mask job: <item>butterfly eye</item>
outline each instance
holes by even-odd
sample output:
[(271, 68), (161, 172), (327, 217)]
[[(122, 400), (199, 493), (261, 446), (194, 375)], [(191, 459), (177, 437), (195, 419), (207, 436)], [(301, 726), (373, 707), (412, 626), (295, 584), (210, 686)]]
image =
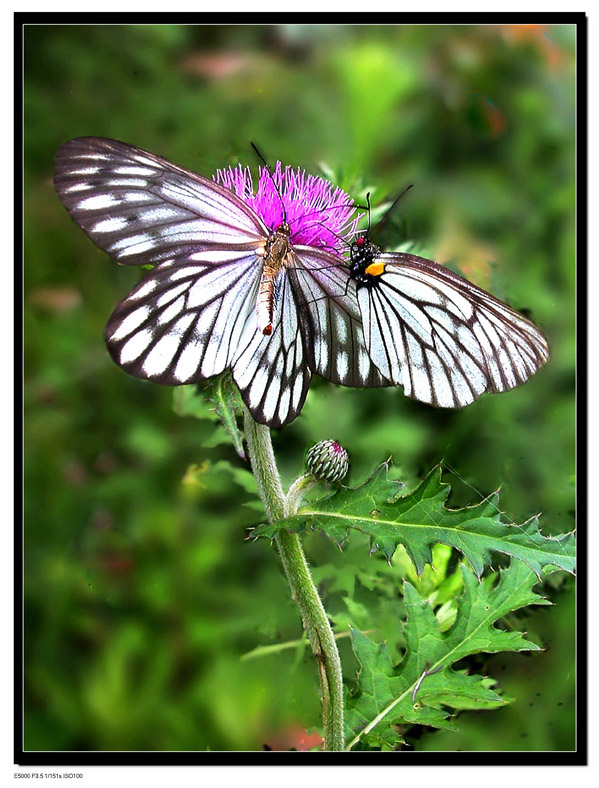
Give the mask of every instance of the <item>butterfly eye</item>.
[(356, 240), (356, 245), (360, 248), (364, 246), (365, 240), (363, 236), (359, 236)]

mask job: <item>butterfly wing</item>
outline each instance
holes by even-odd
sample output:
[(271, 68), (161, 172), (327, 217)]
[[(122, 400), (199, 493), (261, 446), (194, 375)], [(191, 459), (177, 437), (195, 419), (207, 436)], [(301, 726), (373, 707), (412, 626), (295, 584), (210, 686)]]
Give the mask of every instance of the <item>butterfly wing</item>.
[(347, 264), (326, 251), (306, 246), (296, 246), (290, 264), (289, 275), (305, 327), (308, 361), (313, 371), (331, 382), (352, 387), (377, 387), (390, 385), (369, 358), (364, 339), (361, 317), (356, 294), (355, 282), (348, 278)]
[(261, 265), (255, 253), (222, 252), (223, 260), (215, 261), (215, 252), (204, 250), (184, 259), (163, 263), (148, 273), (114, 311), (108, 322), (105, 333), (106, 344), (114, 361), (132, 375), (166, 385), (196, 383), (232, 368), (234, 379), (247, 406), (255, 419), (272, 427), (280, 427), (294, 419), (302, 408), (312, 374), (305, 361), (305, 351), (302, 329), (294, 297), (285, 270), (280, 271), (276, 295), (276, 319), (271, 336), (265, 336), (258, 328), (255, 304), (260, 281)]
[(162, 263), (149, 272), (116, 308), (109, 319), (105, 332), (106, 345), (114, 361), (132, 375), (167, 385), (177, 385), (196, 382), (221, 373), (231, 365), (238, 350), (239, 342), (248, 317), (253, 311), (260, 274), (260, 266), (256, 253), (204, 250), (187, 257)]
[(275, 313), (277, 320), (270, 338), (255, 332), (255, 316), (248, 317), (247, 343), (241, 342), (243, 348), (233, 367), (233, 376), (248, 407), (257, 421), (278, 427), (292, 420), (302, 408), (313, 372), (334, 382), (349, 386), (384, 386), (389, 385), (371, 361), (366, 350), (354, 282), (348, 279), (347, 266), (336, 257), (324, 251), (305, 246), (296, 246), (289, 252), (285, 265), (278, 274), (275, 296)]
[(233, 377), (240, 390), (243, 399), (256, 421), (275, 427), (280, 427), (291, 421), (298, 415), (306, 398), (311, 378), (311, 371), (307, 363), (305, 332), (288, 270), (281, 268), (275, 281), (275, 303), (273, 329), (271, 336), (265, 336), (257, 327), (256, 312), (248, 315), (244, 332), (239, 344), (240, 348), (233, 367)]
[(54, 184), (59, 197), (73, 218), (95, 243), (119, 263), (129, 265), (153, 265), (165, 260), (184, 256), (215, 245), (225, 245), (230, 249), (249, 249), (259, 240), (264, 240), (269, 233), (258, 216), (233, 193), (216, 183), (177, 166), (162, 158), (130, 145), (110, 139), (85, 137), (72, 140), (62, 145), (56, 154)]
[(368, 352), (382, 374), (396, 384), (402, 385), (407, 396), (439, 407), (460, 408), (474, 401), (485, 391), (502, 392), (521, 384), (531, 377), (550, 358), (546, 339), (533, 323), (483, 290), (443, 267), (423, 258), (408, 254), (388, 253), (378, 255), (375, 262), (385, 264), (384, 272), (372, 286), (358, 288), (358, 295)]

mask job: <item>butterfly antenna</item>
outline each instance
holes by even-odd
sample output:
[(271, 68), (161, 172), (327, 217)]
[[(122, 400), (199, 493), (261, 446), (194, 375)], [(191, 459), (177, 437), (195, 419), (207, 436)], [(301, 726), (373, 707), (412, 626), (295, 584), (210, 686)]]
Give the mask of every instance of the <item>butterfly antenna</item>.
[(366, 196), (368, 215), (368, 222), (367, 233), (368, 237), (370, 235), (371, 223), (371, 211), (370, 192), (368, 192)]
[(251, 140), (250, 144), (256, 154), (264, 166), (267, 171), (269, 175), (274, 188), (280, 201), (283, 214), (283, 221), (287, 223), (286, 211), (284, 202), (281, 195), (280, 191), (276, 183), (270, 167), (266, 160), (257, 147)]
[[(410, 184), (397, 196), (376, 227), (378, 233), (386, 223), (390, 215), (402, 197), (412, 188), (414, 184)], [(369, 218), (369, 229), (370, 227), (370, 216)]]
[(268, 164), (263, 156), (255, 144), (251, 141), (250, 140), (250, 144), (256, 154), (260, 160), (264, 165), (269, 172), (270, 172), (270, 168)]
[(351, 246), (347, 240), (348, 239), (346, 239), (329, 228), (322, 222), (319, 222), (315, 224), (322, 226), (325, 230), (326, 229), (343, 244), (347, 247)]

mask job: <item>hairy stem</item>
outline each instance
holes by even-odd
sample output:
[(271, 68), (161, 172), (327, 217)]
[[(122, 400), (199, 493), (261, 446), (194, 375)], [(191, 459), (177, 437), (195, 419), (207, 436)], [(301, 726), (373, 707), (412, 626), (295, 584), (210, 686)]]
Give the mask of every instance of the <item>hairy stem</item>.
[[(282, 530), (275, 540), (285, 573), (291, 588), (292, 596), (300, 608), (304, 628), (317, 662), (323, 707), (324, 749), (330, 751), (340, 751), (344, 750), (343, 705), (343, 691), (341, 665), (335, 638), (325, 611), (311, 576), (299, 536)], [(245, 432), (252, 469), (257, 481), (259, 492), (269, 519), (274, 522), (283, 518), (288, 513), (289, 505), (295, 511), (298, 500), (294, 495), (287, 506), (274, 455), (269, 428), (255, 422), (245, 408)]]

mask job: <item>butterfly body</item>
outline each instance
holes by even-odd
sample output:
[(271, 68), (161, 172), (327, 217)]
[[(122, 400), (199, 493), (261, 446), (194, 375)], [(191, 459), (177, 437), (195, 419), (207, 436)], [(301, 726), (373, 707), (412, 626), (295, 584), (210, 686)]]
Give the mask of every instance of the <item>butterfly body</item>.
[(363, 287), (375, 287), (378, 283), (378, 278), (384, 271), (384, 264), (374, 262), (381, 253), (381, 250), (372, 242), (367, 234), (359, 236), (350, 246), (350, 276), (356, 282), (356, 286), (358, 290)]
[(276, 304), (277, 278), (286, 261), (290, 248), (290, 239), (291, 229), (286, 221), (284, 222), (271, 233), (265, 244), (263, 266), (256, 306), (258, 326), (264, 335), (271, 336), (273, 329), (273, 322)]

